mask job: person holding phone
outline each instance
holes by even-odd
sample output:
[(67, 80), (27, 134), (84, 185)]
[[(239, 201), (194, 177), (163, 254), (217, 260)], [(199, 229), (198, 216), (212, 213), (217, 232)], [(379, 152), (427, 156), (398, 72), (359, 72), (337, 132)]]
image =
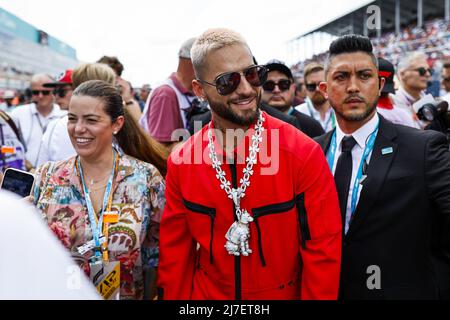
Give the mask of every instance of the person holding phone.
[(37, 169), (34, 193), (34, 202), (45, 218), (49, 226), (71, 253), (74, 258), (97, 285), (97, 276), (108, 275), (110, 268), (120, 272), (120, 299), (141, 299), (144, 295), (143, 269), (147, 267), (156, 267), (158, 263), (159, 221), (165, 202), (164, 193), (165, 155), (162, 147), (144, 133), (129, 114), (119, 93), (113, 85), (96, 79), (82, 84), (74, 91), (69, 105), (68, 122), (68, 132), (77, 155), (64, 161), (46, 163)]

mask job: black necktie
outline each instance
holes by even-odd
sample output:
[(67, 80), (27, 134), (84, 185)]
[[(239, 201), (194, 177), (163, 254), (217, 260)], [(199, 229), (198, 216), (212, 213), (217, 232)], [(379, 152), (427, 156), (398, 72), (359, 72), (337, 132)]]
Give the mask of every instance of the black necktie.
[(351, 180), (352, 172), (352, 158), (351, 149), (356, 145), (356, 140), (351, 136), (345, 136), (342, 141), (342, 152), (339, 157), (337, 163), (334, 177), (339, 198), (339, 202), (343, 221), (343, 230), (345, 227), (345, 223), (347, 203), (349, 188)]

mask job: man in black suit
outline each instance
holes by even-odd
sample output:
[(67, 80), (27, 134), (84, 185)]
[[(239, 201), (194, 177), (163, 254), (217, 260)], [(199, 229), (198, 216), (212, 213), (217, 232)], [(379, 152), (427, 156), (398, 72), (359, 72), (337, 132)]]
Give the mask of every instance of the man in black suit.
[(278, 60), (270, 60), (265, 66), (268, 70), (268, 76), (266, 81), (263, 85), (263, 89), (261, 98), (262, 104), (264, 104), (277, 109), (287, 115), (295, 117), (297, 120), (299, 125), (299, 129), (307, 135), (312, 138), (319, 136), (325, 133), (320, 123), (311, 117), (300, 112), (294, 109), (293, 104), (295, 96), (295, 82), (291, 70), (282, 62)]
[(372, 46), (368, 38), (355, 35), (348, 35), (337, 39), (331, 44), (326, 69), (326, 81), (320, 84), (320, 89), (327, 95), (336, 114), (337, 126), (334, 130), (318, 138), (334, 175), (340, 203), (344, 229), (341, 276), (340, 299), (425, 299), (448, 298), (450, 261), (450, 157), (445, 136), (437, 132), (420, 130), (390, 123), (376, 113), (377, 101), (385, 79), (378, 78), (377, 61), (372, 52)]

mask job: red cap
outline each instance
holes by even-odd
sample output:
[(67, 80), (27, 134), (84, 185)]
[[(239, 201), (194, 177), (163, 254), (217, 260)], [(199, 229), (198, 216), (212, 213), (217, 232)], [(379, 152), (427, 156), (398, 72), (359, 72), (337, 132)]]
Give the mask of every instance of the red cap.
[(47, 83), (42, 86), (46, 87), (54, 87), (66, 85), (72, 85), (72, 71), (73, 70), (69, 69), (67, 70), (56, 77), (56, 82), (51, 83)]

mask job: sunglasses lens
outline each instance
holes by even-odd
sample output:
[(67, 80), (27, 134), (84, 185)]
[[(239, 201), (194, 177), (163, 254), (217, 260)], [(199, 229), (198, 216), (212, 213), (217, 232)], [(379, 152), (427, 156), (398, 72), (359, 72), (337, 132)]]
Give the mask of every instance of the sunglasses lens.
[(265, 68), (258, 66), (247, 68), (244, 72), (245, 77), (248, 82), (253, 86), (261, 86), (265, 81), (267, 77), (267, 73)]
[(317, 85), (315, 84), (306, 84), (306, 89), (311, 92), (312, 92), (316, 91)]
[(233, 73), (229, 73), (219, 76), (216, 80), (216, 85), (218, 93), (222, 95), (227, 95), (231, 93), (236, 90), (236, 89), (239, 85), (241, 77), (239, 73), (235, 72), (231, 72)]
[(433, 75), (434, 71), (433, 69), (427, 69), (423, 67), (421, 67), (417, 69), (418, 72), (420, 76), (424, 76), (427, 72), (431, 75)]
[[(237, 89), (240, 83), (241, 79), (241, 74), (237, 72), (232, 72), (221, 75), (216, 78), (215, 83), (218, 93), (222, 95), (226, 95), (230, 94)], [(246, 79), (250, 85), (255, 86), (260, 86), (266, 81), (267, 77), (267, 69), (263, 67), (259, 66), (254, 66), (247, 69), (243, 72)]]
[(284, 91), (288, 90), (291, 84), (292, 83), (288, 80), (280, 80), (278, 84), (279, 89), (282, 91)]
[(49, 90), (33, 90), (31, 91), (32, 95), (40, 95), (38, 94), (42, 93), (42, 95), (46, 96), (50, 94), (52, 92)]
[(271, 92), (274, 90), (275, 86), (275, 82), (271, 80), (267, 81), (263, 84), (263, 87), (264, 91)]

